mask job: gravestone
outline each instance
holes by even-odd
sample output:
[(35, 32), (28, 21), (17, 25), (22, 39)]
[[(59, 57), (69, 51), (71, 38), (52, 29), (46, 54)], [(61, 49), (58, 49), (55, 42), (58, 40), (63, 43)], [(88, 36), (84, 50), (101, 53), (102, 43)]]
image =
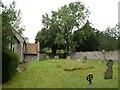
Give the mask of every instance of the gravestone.
[(112, 68), (113, 64), (113, 60), (109, 59), (111, 60), (107, 61), (106, 66), (107, 66), (106, 70), (104, 74), (104, 79), (112, 79), (113, 75), (113, 71)]
[(87, 56), (85, 54), (83, 57), (83, 63), (86, 63), (87, 61)]
[(107, 61), (106, 57), (106, 53), (104, 49), (102, 52), (103, 54), (103, 58), (102, 62), (106, 62)]

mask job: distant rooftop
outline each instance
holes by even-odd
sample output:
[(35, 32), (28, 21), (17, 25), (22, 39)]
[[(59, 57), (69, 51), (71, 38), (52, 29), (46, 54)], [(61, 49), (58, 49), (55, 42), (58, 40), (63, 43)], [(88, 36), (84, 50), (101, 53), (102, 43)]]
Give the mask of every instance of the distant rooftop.
[(37, 54), (38, 48), (37, 49), (38, 45), (35, 43), (27, 43), (26, 47), (25, 54)]

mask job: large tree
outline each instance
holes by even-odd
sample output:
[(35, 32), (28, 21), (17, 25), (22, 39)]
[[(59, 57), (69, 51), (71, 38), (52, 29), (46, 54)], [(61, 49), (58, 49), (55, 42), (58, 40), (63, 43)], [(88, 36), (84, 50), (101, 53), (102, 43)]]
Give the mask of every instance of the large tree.
[(80, 29), (74, 32), (74, 41), (77, 42), (77, 46), (75, 47), (76, 49), (76, 51), (91, 51), (98, 50), (99, 44), (99, 38), (100, 34), (99, 31), (93, 28), (92, 27), (89, 21), (87, 21), (84, 26)]
[[(84, 5), (80, 2), (72, 2), (68, 5), (65, 5), (58, 9), (58, 11), (52, 11), (52, 15), (48, 15), (48, 14), (43, 15), (43, 20), (42, 20), (44, 27), (45, 32), (46, 30), (47, 35), (45, 39), (43, 37), (39, 36), (37, 36), (41, 34), (37, 34), (36, 39), (36, 41), (40, 41), (41, 42), (42, 38), (44, 42), (47, 41), (46, 43), (46, 45), (47, 43), (46, 48), (48, 44), (50, 48), (54, 51), (56, 51), (52, 49), (58, 49), (56, 48), (64, 50), (67, 54), (74, 50), (75, 46), (75, 42), (73, 40), (73, 32), (76, 30), (80, 29), (84, 23), (85, 23), (87, 18), (89, 14), (88, 8), (87, 10)], [(39, 33), (43, 32), (44, 31), (40, 31)], [(51, 47), (52, 45), (53, 47), (53, 48)]]
[(43, 51), (44, 48), (51, 48), (52, 49), (52, 53), (55, 54), (56, 54), (56, 50), (58, 49), (57, 43), (56, 45), (55, 41), (57, 34), (60, 30), (58, 26), (58, 24), (55, 18), (55, 17), (54, 13), (56, 13), (52, 11), (52, 12), (51, 20), (49, 16), (48, 18), (48, 14), (43, 15), (43, 19), (42, 22), (44, 26), (44, 28), (40, 29), (42, 30), (38, 32), (35, 40), (37, 41), (35, 42), (39, 41), (40, 43), (41, 50)]
[(14, 39), (13, 29), (14, 30), (16, 31), (20, 34), (22, 34), (23, 29), (24, 31), (24, 27), (25, 26), (21, 25), (21, 14), (20, 10), (16, 10), (15, 8), (16, 4), (17, 3), (13, 2), (9, 5), (11, 6), (5, 6), (2, 2), (1, 5), (2, 9), (3, 9), (1, 14), (2, 16), (2, 42), (3, 46), (2, 44), (3, 47), (8, 46), (8, 44), (14, 41), (13, 39)]
[(119, 25), (115, 25), (115, 26), (111, 28), (109, 27), (104, 31), (103, 32), (102, 37), (100, 39), (100, 48), (98, 49), (103, 50), (103, 49), (107, 51), (113, 50), (117, 50), (118, 48), (118, 42), (119, 32), (118, 28), (119, 30)]
[(22, 34), (23, 29), (24, 30), (22, 26), (20, 26), (21, 20), (20, 15), (20, 13), (21, 15), (20, 10), (16, 10), (15, 7), (15, 3), (14, 1), (11, 5), (10, 3), (10, 6), (4, 6), (4, 4), (2, 3), (0, 3), (0, 9), (2, 6), (2, 12), (0, 12), (0, 16), (2, 16), (2, 72), (3, 70), (2, 74), (3, 78), (2, 76), (2, 83), (6, 82), (12, 78), (16, 72), (16, 69), (19, 63), (19, 59), (18, 57), (13, 51), (6, 49), (10, 43), (14, 43), (15, 41), (14, 37), (14, 33), (12, 32), (18, 32), (16, 33)]

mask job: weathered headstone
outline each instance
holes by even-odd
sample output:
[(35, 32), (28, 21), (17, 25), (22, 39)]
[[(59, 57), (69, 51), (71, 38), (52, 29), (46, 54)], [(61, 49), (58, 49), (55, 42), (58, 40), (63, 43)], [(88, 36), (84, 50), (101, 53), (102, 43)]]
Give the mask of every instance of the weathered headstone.
[(105, 50), (102, 51), (103, 55), (103, 59), (102, 62), (108, 61), (106, 59), (106, 55)]
[(87, 56), (85, 54), (83, 57), (83, 63), (86, 63), (87, 61)]
[(106, 66), (107, 66), (106, 70), (104, 74), (104, 79), (112, 79), (113, 75), (113, 71), (112, 68), (113, 64), (113, 60), (109, 59), (111, 60), (107, 61)]

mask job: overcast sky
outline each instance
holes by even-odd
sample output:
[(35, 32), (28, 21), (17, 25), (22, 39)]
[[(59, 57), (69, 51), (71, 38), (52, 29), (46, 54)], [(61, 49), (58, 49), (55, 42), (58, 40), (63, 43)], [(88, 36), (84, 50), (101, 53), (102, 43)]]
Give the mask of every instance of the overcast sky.
[[(94, 25), (92, 26), (100, 30), (104, 30), (108, 27), (111, 26), (111, 27), (118, 23), (118, 1), (120, 0), (14, 0), (17, 3), (16, 8), (21, 10), (22, 14), (22, 23), (25, 27), (26, 30), (23, 32), (24, 36), (28, 37), (30, 43), (34, 43), (35, 42), (34, 40), (37, 33), (37, 32), (41, 30), (42, 26), (42, 15), (46, 13), (50, 13), (51, 10), (57, 10), (57, 9), (65, 4), (69, 4), (71, 2), (75, 1), (79, 1), (83, 2), (86, 7), (88, 7), (89, 11), (91, 12), (89, 20)], [(2, 0), (5, 5), (9, 5), (13, 0), (6, 0)]]

